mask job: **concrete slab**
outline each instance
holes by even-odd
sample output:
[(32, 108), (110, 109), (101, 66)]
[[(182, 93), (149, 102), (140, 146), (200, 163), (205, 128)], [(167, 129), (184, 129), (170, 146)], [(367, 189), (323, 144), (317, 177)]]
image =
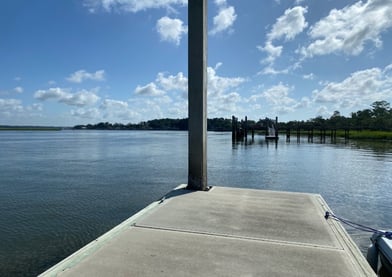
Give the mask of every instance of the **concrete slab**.
[(110, 245), (105, 245), (94, 255), (88, 257), (82, 264), (78, 264), (73, 268), (64, 272), (59, 276), (121, 276), (361, 276), (357, 273), (353, 275), (353, 268), (347, 260), (343, 251), (334, 251), (330, 249), (321, 251), (317, 248), (276, 243), (190, 233), (151, 229), (132, 228), (127, 230), (112, 241)]
[(208, 192), (198, 191), (186, 194), (178, 198), (166, 199), (157, 211), (137, 222), (137, 226), (153, 227), (177, 230), (190, 230), (194, 232), (223, 234), (233, 236), (284, 241), (299, 243), (314, 244), (333, 247), (341, 247), (324, 217), (326, 209), (322, 205), (321, 196), (317, 195), (281, 192), (264, 191), (256, 190), (215, 187)]
[(139, 213), (46, 272), (41, 276), (222, 276), (375, 276), (365, 259), (339, 223), (325, 220), (323, 216), (328, 207), (320, 195), (216, 187), (208, 192), (191, 192), (181, 189), (177, 189)]

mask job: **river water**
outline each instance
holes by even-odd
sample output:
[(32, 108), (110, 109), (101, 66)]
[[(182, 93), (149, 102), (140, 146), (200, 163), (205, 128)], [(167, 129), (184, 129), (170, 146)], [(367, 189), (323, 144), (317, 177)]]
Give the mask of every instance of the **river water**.
[[(73, 131), (43, 132), (5, 131), (0, 134), (0, 276), (33, 276), (43, 271), (110, 229), (178, 185), (187, 182), (187, 132), (141, 131)], [(350, 220), (381, 229), (392, 229), (392, 142), (357, 142), (353, 141), (334, 143), (310, 143), (304, 138), (297, 144), (297, 140), (287, 143), (282, 136), (277, 145), (266, 142), (262, 136), (256, 136), (254, 141), (232, 143), (230, 133), (220, 133), (208, 132), (208, 185), (317, 193), (321, 194), (335, 213)], [(364, 253), (369, 243), (369, 234), (354, 230), (348, 229), (354, 240)]]

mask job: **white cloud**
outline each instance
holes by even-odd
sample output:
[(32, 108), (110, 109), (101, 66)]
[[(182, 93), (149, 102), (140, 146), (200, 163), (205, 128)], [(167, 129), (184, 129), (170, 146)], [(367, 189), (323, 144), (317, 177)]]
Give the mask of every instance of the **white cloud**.
[(100, 10), (103, 10), (107, 12), (116, 11), (134, 12), (134, 13), (145, 10), (149, 9), (164, 8), (171, 10), (173, 5), (177, 5), (184, 6), (188, 4), (188, 0), (84, 0), (84, 5), (88, 8), (90, 12), (96, 12)]
[(140, 99), (142, 98), (137, 99), (133, 98), (135, 99), (130, 99), (129, 102), (130, 103), (132, 107), (138, 107), (137, 110), (138, 113), (143, 115), (143, 120), (155, 119), (159, 118), (168, 117), (167, 113), (164, 113), (163, 110), (169, 106), (167, 105), (166, 105), (159, 100), (161, 99), (156, 98)]
[(34, 103), (31, 105), (26, 107), (26, 110), (29, 111), (36, 111), (40, 112), (44, 109), (43, 108), (41, 103)]
[(325, 83), (323, 88), (320, 90), (315, 90), (313, 93), (313, 98), (314, 102), (324, 104), (328, 103), (334, 105), (335, 109), (362, 107), (376, 101), (392, 99), (392, 75), (388, 69), (390, 65), (383, 69), (377, 68), (373, 68), (355, 72), (341, 82), (331, 82)]
[(225, 0), (216, 0), (214, 1), (217, 6), (223, 6), (227, 4), (227, 1)]
[(14, 114), (16, 112), (23, 112), (24, 109), (20, 100), (16, 99), (1, 99), (0, 97), (0, 113), (7, 116)]
[(109, 99), (105, 99), (101, 104), (100, 106), (100, 110), (102, 110), (105, 118), (108, 118), (114, 121), (118, 121), (118, 120), (131, 122), (134, 118), (138, 117), (138, 112), (133, 109), (129, 106), (127, 102), (116, 100)]
[(229, 113), (236, 113), (239, 109), (239, 104), (241, 103), (242, 99), (240, 95), (236, 92), (228, 92), (230, 93), (218, 95), (208, 101), (208, 116), (213, 117), (226, 116), (228, 112)]
[(179, 72), (176, 76), (171, 75), (167, 76), (163, 73), (158, 73), (158, 75), (156, 79), (156, 82), (166, 91), (171, 91), (175, 90), (178, 91), (187, 92), (188, 88), (188, 78), (184, 76), (183, 72)]
[[(136, 106), (145, 107), (145, 110), (138, 110), (140, 114), (147, 113), (156, 117), (169, 115), (164, 115), (163, 111), (166, 110), (170, 113), (170, 116), (176, 116), (181, 117), (187, 115), (187, 106), (188, 79), (181, 71), (175, 75), (171, 75), (164, 73), (158, 73), (156, 80), (144, 86), (139, 86), (135, 89), (135, 93), (140, 95), (153, 96), (148, 98), (131, 99), (132, 103), (137, 102)], [(228, 111), (234, 112), (238, 110), (238, 104), (243, 100), (235, 90), (240, 85), (247, 80), (241, 77), (223, 77), (218, 75), (216, 71), (223, 64), (218, 62), (215, 68), (207, 67), (207, 74), (208, 110), (209, 116), (226, 116)]]
[(51, 99), (58, 101), (58, 102), (73, 106), (80, 106), (80, 107), (88, 105), (92, 105), (96, 103), (100, 98), (100, 97), (96, 95), (96, 90), (94, 91), (81, 90), (75, 93), (72, 93), (65, 89), (56, 87), (58, 88), (50, 88), (47, 90), (39, 90), (35, 92), (34, 97), (39, 100), (45, 101)]
[(272, 27), (271, 31), (267, 35), (268, 41), (272, 41), (278, 39), (284, 38), (286, 40), (292, 40), (305, 29), (308, 25), (304, 16), (307, 12), (307, 7), (297, 6), (290, 9), (287, 9), (282, 16), (278, 18), (276, 22)]
[(280, 70), (275, 69), (272, 65), (269, 65), (266, 67), (260, 72), (257, 74), (268, 75), (273, 75), (284, 74), (288, 74), (289, 72), (289, 68), (284, 69)]
[(38, 103), (34, 103), (28, 106), (23, 106), (22, 101), (18, 99), (0, 99), (0, 121), (3, 119), (7, 119), (7, 125), (11, 122), (18, 122), (15, 124), (26, 124), (27, 120), (31, 120), (35, 117), (39, 117), (41, 116), (40, 112), (42, 111), (42, 105)]
[(159, 89), (155, 83), (152, 82), (144, 86), (137, 86), (137, 87), (134, 92), (139, 95), (156, 96), (160, 96), (165, 94), (165, 91)]
[(235, 113), (239, 112), (240, 108), (240, 104), (243, 100), (239, 94), (235, 90), (242, 84), (247, 80), (241, 77), (223, 77), (218, 75), (216, 69), (223, 65), (219, 62), (215, 68), (209, 67), (207, 69), (207, 76), (208, 84), (207, 82), (208, 102), (208, 117), (214, 117), (227, 116), (227, 113)]
[(169, 92), (188, 92), (188, 78), (181, 72), (177, 73), (177, 75), (168, 75), (165, 73), (161, 72), (157, 74), (156, 82), (151, 82), (144, 86), (139, 86), (134, 90), (135, 94), (151, 96), (162, 96)]
[(67, 78), (66, 79), (70, 82), (76, 83), (80, 83), (86, 80), (103, 81), (105, 80), (105, 71), (103, 70), (99, 70), (94, 73), (90, 73), (84, 70), (79, 70), (73, 73)]
[(238, 86), (246, 81), (246, 79), (241, 77), (223, 77), (219, 76), (216, 74), (216, 70), (211, 67), (208, 67), (207, 69), (208, 91), (208, 95), (214, 96), (221, 95), (227, 91), (234, 88), (238, 87)]
[(306, 74), (302, 76), (304, 78), (302, 79), (309, 80), (313, 80), (315, 77), (313, 73), (309, 73), (311, 74)]
[(263, 61), (262, 59), (262, 63), (266, 63), (271, 64), (275, 61), (276, 58), (280, 57), (282, 52), (283, 48), (282, 46), (274, 46), (271, 41), (267, 41), (264, 47), (260, 46), (257, 46), (257, 48), (261, 51), (265, 52), (269, 55)]
[(280, 83), (279, 84), (263, 90), (262, 92), (253, 95), (249, 97), (248, 102), (256, 104), (261, 101), (263, 102), (267, 102), (271, 108), (271, 111), (274, 113), (283, 114), (294, 111), (297, 109), (308, 106), (308, 98), (304, 98), (299, 101), (295, 100), (294, 98), (290, 97), (290, 92), (292, 92), (294, 88)]
[(215, 65), (214, 70), (218, 70), (223, 64), (222, 62), (219, 62)]
[(349, 55), (357, 55), (362, 52), (367, 42), (373, 43), (375, 47), (379, 48), (382, 46), (381, 33), (392, 27), (392, 2), (389, 0), (370, 0), (366, 2), (360, 1), (355, 3), (340, 10), (334, 9), (330, 11), (329, 15), (322, 19), (310, 28), (309, 35), (313, 41), (306, 47), (302, 48), (298, 51), (306, 57), (312, 57), (318, 55), (324, 55), (334, 53), (343, 53)]
[(281, 56), (283, 50), (283, 46), (275, 46), (273, 42), (275, 40), (283, 39), (287, 41), (293, 40), (297, 35), (303, 32), (308, 25), (305, 18), (305, 14), (307, 13), (307, 7), (297, 6), (292, 8), (285, 11), (283, 15), (278, 18), (267, 35), (267, 39), (264, 47), (260, 46), (256, 46), (259, 50), (267, 53), (267, 57), (261, 61), (269, 65), (263, 69), (262, 74), (274, 74), (287, 73), (289, 69), (281, 70), (274, 70), (274, 64), (275, 60)]
[(121, 110), (128, 109), (128, 107), (129, 107), (127, 102), (116, 100), (108, 99), (106, 99), (102, 102), (101, 107), (101, 108), (106, 110), (107, 109)]
[(317, 110), (317, 115), (325, 117), (329, 117), (330, 115), (331, 114), (326, 106), (320, 106)]
[(179, 19), (172, 19), (166, 16), (161, 18), (157, 21), (157, 23), (156, 27), (161, 39), (161, 40), (176, 43), (174, 44), (179, 45), (182, 37), (182, 35), (186, 34), (188, 31), (186, 26), (183, 26), (183, 22)]
[[(219, 12), (213, 19), (213, 27), (209, 34), (213, 35), (228, 30), (234, 23), (237, 17), (237, 14), (235, 13), (235, 9), (232, 5), (228, 7), (224, 7), (220, 8)], [(224, 2), (225, 4), (225, 1), (221, 1), (219, 2)]]
[(100, 117), (100, 113), (98, 109), (96, 108), (88, 108), (90, 109), (78, 108), (80, 109), (72, 110), (70, 111), (71, 115), (79, 118), (88, 119), (99, 119)]
[(293, 89), (289, 87), (280, 83), (279, 84), (268, 89), (262, 93), (263, 97), (271, 104), (275, 106), (286, 106), (296, 104), (296, 101), (288, 96), (290, 91)]
[(14, 92), (18, 93), (22, 93), (24, 90), (22, 87), (18, 86), (14, 88)]

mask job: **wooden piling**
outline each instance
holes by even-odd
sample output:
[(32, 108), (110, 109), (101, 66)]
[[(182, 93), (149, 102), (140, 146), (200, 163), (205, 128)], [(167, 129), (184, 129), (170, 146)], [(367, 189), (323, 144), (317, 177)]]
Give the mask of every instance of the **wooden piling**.
[(290, 142), (291, 135), (291, 131), (290, 128), (287, 128), (286, 131), (286, 142)]
[(247, 136), (248, 128), (247, 116), (245, 116), (244, 129), (244, 134), (245, 140), (247, 140)]
[(236, 139), (237, 133), (236, 135), (237, 127), (236, 125), (237, 125), (235, 116), (232, 116), (232, 141), (235, 141)]
[(314, 129), (315, 128), (311, 127), (310, 134), (310, 142), (313, 143), (314, 135)]

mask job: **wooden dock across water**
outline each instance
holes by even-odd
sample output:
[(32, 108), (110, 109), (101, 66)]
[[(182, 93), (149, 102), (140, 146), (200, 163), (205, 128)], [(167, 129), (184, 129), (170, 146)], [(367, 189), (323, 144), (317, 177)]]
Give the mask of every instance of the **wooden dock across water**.
[(329, 208), (320, 195), (314, 194), (295, 193), (221, 187), (214, 187), (209, 191), (190, 191), (180, 186), (158, 201), (153, 203), (99, 238), (45, 272), (40, 276), (225, 276), (376, 276), (373, 272), (358, 248), (338, 222), (324, 219), (324, 214)]

